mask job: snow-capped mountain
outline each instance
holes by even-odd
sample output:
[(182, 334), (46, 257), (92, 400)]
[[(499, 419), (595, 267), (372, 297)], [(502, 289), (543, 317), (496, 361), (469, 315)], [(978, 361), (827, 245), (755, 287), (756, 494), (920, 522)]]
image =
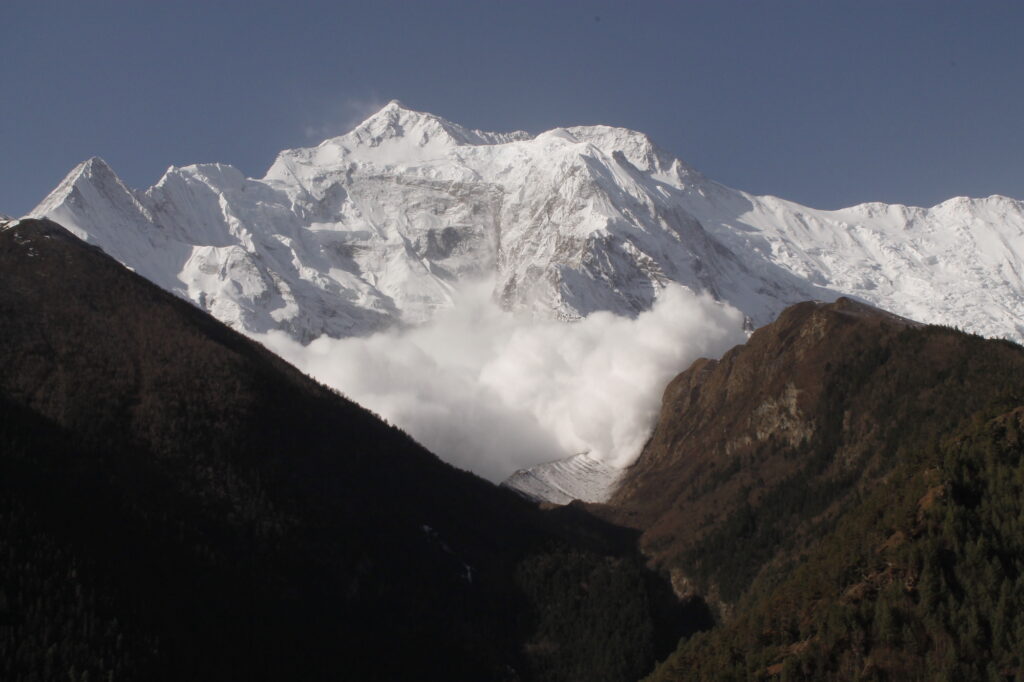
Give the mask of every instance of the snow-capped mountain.
[(649, 308), (667, 281), (710, 292), (744, 311), (754, 327), (768, 322), (787, 304), (810, 298), (831, 300), (844, 293), (922, 321), (957, 325), (987, 335), (1024, 339), (1024, 203), (1004, 197), (952, 199), (930, 209), (869, 203), (837, 211), (816, 210), (770, 196), (756, 196), (722, 186), (661, 151), (642, 133), (603, 126), (558, 128), (538, 135), (477, 132), (392, 102), (348, 133), (311, 148), (282, 151), (263, 179), (249, 179), (231, 165), (205, 164), (169, 169), (156, 185), (143, 191), (128, 189), (102, 160), (93, 157), (76, 168), (31, 214), (54, 219), (154, 282), (189, 299), (236, 328), (256, 332), (282, 328), (297, 339), (365, 334), (396, 322), (417, 324), (452, 302), (452, 286), (466, 278), (495, 277), (495, 295), (504, 306), (572, 320), (601, 309), (628, 316)]
[[(309, 148), (282, 151), (262, 179), (251, 179), (227, 164), (202, 164), (170, 169), (148, 190), (132, 190), (98, 157), (79, 164), (31, 214), (57, 221), (153, 282), (190, 300), (229, 325), (253, 335), (280, 329), (304, 344), (320, 336), (360, 336), (397, 325), (417, 325), (454, 304), (461, 281), (494, 281), (493, 298), (506, 308), (571, 321), (599, 310), (632, 317), (649, 308), (669, 282), (709, 293), (743, 311), (751, 328), (771, 322), (784, 307), (805, 299), (832, 300), (846, 294), (919, 321), (952, 325), (985, 335), (1024, 340), (1024, 202), (1000, 196), (979, 199), (955, 198), (931, 208), (870, 203), (835, 211), (818, 210), (770, 196), (757, 196), (722, 186), (660, 150), (643, 133), (604, 126), (562, 127), (539, 134), (480, 132), (392, 102), (348, 133)], [(517, 473), (509, 483), (528, 495), (557, 501), (607, 498), (621, 470), (584, 455)]]

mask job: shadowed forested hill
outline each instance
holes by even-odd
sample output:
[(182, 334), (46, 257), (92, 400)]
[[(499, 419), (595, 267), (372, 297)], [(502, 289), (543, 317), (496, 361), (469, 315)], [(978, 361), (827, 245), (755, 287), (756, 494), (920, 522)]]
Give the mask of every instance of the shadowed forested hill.
[(442, 463), (402, 433), (186, 303), (155, 287), (48, 221), (25, 220), (0, 232), (0, 677), (6, 680), (445, 679), (630, 679), (647, 672), (685, 626), (667, 590), (632, 554), (633, 536), (571, 510), (548, 514), (504, 490)]

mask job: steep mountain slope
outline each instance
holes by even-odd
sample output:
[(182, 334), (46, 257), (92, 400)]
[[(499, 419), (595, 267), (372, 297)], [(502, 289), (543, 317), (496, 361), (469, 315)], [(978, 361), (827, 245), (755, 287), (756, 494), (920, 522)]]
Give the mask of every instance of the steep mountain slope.
[[(152, 285), (49, 221), (24, 220), (0, 224), (0, 609), (0, 677), (7, 679), (424, 679), (632, 679), (648, 670), (669, 640), (690, 622), (631, 552), (632, 535), (568, 509), (545, 514), (508, 492), (442, 463), (404, 435), (193, 307)], [(574, 621), (578, 608), (589, 614), (585, 621)]]
[(1024, 203), (1006, 198), (954, 199), (929, 209), (867, 204), (837, 211), (820, 211), (771, 197), (758, 197), (723, 187), (657, 149), (643, 133), (603, 126), (562, 127), (535, 136), (476, 132), (393, 102), (348, 133), (312, 148), (283, 151), (262, 180), (246, 179), (233, 167), (210, 163), (170, 169), (156, 185), (144, 191), (128, 190), (98, 158), (82, 163), (33, 212), (57, 220), (159, 285), (187, 297), (235, 328), (258, 332), (279, 327), (304, 342), (323, 334), (338, 336), (365, 334), (396, 322), (419, 324), (452, 302), (451, 290), (461, 281), (485, 277), (495, 279), (494, 295), (503, 305), (572, 320), (601, 309), (628, 316), (649, 308), (666, 281), (709, 292), (741, 309), (756, 327), (771, 321), (786, 305), (808, 299), (831, 300), (844, 293), (927, 322), (957, 324), (986, 335), (1024, 338), (1019, 322), (1024, 316)]
[(606, 463), (587, 454), (580, 454), (572, 457), (519, 470), (501, 484), (531, 499), (559, 504), (567, 504), (574, 500), (589, 502), (604, 502), (613, 493), (623, 472), (621, 468)]
[(687, 643), (660, 673), (664, 679), (747, 679), (784, 674), (794, 679), (935, 678), (976, 679), (994, 670), (1017, 670), (1024, 625), (1017, 615), (1024, 604), (1024, 557), (1020, 545), (1022, 453), (1017, 435), (1024, 398), (1024, 349), (1010, 342), (986, 340), (942, 327), (924, 326), (845, 298), (831, 304), (799, 303), (718, 361), (700, 360), (668, 385), (654, 436), (606, 507), (596, 509), (611, 519), (642, 529), (641, 550), (670, 577), (678, 595), (702, 595), (718, 612), (722, 625), (712, 634)]
[(834, 530), (790, 569), (756, 581), (736, 609), (734, 619), (715, 632), (684, 642), (651, 680), (735, 680), (758, 679), (823, 680), (882, 679), (905, 680), (1012, 680), (1024, 675), (1024, 506), (1021, 502), (1024, 461), (1022, 408), (1018, 400), (975, 412), (972, 422), (946, 434), (935, 444), (909, 452), (895, 463), (892, 472), (840, 518)]

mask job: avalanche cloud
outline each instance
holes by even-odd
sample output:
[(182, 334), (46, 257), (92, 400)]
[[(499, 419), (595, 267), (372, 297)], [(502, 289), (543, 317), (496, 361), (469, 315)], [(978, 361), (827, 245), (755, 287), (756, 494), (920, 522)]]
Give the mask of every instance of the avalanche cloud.
[(280, 330), (252, 336), (302, 370), (398, 425), (446, 461), (498, 482), (517, 470), (582, 453), (617, 467), (628, 466), (638, 455), (650, 433), (666, 382), (698, 357), (715, 357), (744, 340), (743, 316), (738, 310), (676, 285), (662, 291), (652, 309), (631, 319), (599, 311), (571, 324), (503, 311), (492, 299), (493, 281), (463, 286), (455, 295), (456, 304), (425, 325), (377, 333), (369, 337), (339, 339), (323, 336), (304, 346)]

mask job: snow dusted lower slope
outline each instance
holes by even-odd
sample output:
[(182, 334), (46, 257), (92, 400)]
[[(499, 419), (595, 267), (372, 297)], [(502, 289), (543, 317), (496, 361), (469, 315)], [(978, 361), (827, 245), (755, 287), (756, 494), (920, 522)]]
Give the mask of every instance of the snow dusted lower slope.
[(604, 502), (614, 493), (624, 469), (613, 466), (586, 454), (581, 454), (563, 460), (539, 465), (517, 471), (502, 484), (533, 500), (565, 504), (577, 499), (588, 502)]

